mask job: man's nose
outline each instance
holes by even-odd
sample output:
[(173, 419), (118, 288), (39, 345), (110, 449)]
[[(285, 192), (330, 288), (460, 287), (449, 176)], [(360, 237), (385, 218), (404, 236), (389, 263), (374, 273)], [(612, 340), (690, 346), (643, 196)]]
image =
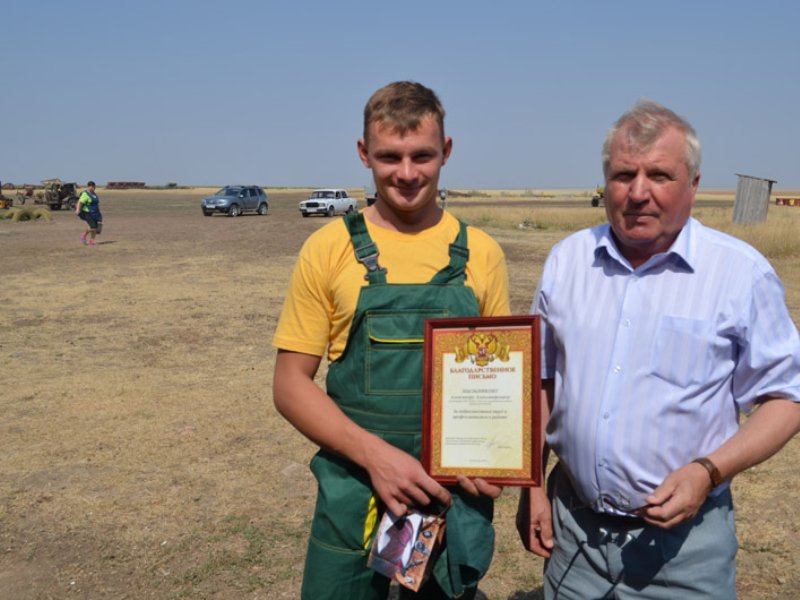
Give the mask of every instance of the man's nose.
[(418, 173), (415, 163), (410, 159), (405, 159), (401, 161), (399, 170), (398, 175), (402, 180), (408, 181), (416, 179)]
[(629, 189), (629, 197), (631, 201), (638, 202), (645, 202), (650, 199), (650, 187), (648, 178), (642, 174), (638, 174), (631, 182)]

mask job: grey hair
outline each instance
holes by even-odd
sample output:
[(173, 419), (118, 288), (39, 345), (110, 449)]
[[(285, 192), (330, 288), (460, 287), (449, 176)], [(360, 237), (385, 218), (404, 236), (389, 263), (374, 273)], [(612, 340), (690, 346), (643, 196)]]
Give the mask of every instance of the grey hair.
[(694, 128), (686, 119), (678, 115), (671, 110), (652, 100), (639, 99), (633, 107), (619, 118), (607, 133), (602, 150), (603, 171), (607, 176), (611, 158), (611, 146), (613, 138), (621, 131), (625, 132), (629, 145), (639, 149), (647, 149), (670, 127), (674, 127), (680, 130), (684, 135), (686, 146), (686, 165), (689, 172), (689, 179), (693, 180), (699, 171), (702, 158), (701, 144)]

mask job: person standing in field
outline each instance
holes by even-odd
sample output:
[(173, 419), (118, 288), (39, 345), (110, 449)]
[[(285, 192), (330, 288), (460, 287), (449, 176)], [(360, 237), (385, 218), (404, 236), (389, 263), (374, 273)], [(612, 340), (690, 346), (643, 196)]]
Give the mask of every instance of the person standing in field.
[[(402, 516), (409, 508), (448, 505), (445, 551), (439, 556), (429, 581), (415, 596), (403, 588), (404, 598), (475, 598), (478, 581), (488, 569), (493, 552), (492, 503), (502, 490), (481, 480), (459, 479), (460, 485), (446, 488), (428, 476), (419, 461), (421, 446), (422, 385), (422, 342), (425, 317), (503, 316), (509, 313), (507, 272), (504, 255), (498, 244), (482, 231), (465, 225), (437, 204), (439, 176), (452, 151), (452, 140), (444, 134), (444, 109), (433, 91), (415, 82), (394, 82), (375, 92), (365, 107), (363, 138), (357, 142), (359, 158), (372, 172), (377, 190), (377, 201), (362, 211), (332, 222), (309, 237), (300, 252), (273, 342), (278, 349), (274, 380), (274, 403), (281, 415), (320, 448), (311, 464), (319, 489), (306, 560), (302, 594), (303, 599), (381, 599), (387, 596), (391, 580), (367, 568), (367, 556), (383, 511)], [(325, 391), (313, 381), (326, 350), (329, 363)]]
[(87, 225), (87, 230), (79, 236), (83, 243), (92, 246), (96, 244), (95, 237), (102, 232), (103, 218), (99, 208), (99, 198), (96, 192), (96, 186), (94, 181), (87, 182), (87, 188), (80, 196), (75, 208), (75, 212)]
[[(547, 258), (531, 310), (542, 316), (542, 377), (550, 411), (546, 440), (560, 461), (549, 479), (549, 498), (540, 487), (521, 494), (517, 525), (525, 547), (546, 558), (544, 598), (735, 599), (736, 593), (735, 561), (737, 546), (730, 482), (735, 475), (769, 458), (800, 430), (800, 339), (785, 302), (783, 285), (766, 259), (746, 243), (706, 227), (690, 216), (700, 180), (701, 147), (694, 129), (686, 120), (653, 101), (641, 101), (614, 123), (603, 145), (607, 224), (578, 232), (556, 245)], [(739, 427), (740, 412), (751, 414)]]

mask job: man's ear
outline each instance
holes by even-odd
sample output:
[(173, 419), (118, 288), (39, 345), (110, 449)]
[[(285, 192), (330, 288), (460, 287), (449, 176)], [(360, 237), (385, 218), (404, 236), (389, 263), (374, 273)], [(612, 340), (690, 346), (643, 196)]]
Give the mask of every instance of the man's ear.
[(361, 160), (365, 167), (370, 168), (369, 157), (366, 142), (362, 137), (357, 142), (357, 148), (359, 156)]
[(449, 158), (450, 154), (451, 154), (453, 145), (452, 138), (448, 136), (445, 138), (443, 150), (443, 155), (442, 166), (444, 166)]
[(694, 206), (696, 201), (696, 194), (699, 186), (699, 182), (702, 174), (698, 171), (695, 175), (693, 180), (691, 184), (692, 190), (692, 206)]

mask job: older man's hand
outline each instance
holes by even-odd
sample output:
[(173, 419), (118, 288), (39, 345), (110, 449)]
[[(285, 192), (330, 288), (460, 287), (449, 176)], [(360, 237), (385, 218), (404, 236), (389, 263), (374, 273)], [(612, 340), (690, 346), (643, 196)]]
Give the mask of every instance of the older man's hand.
[(663, 528), (670, 528), (695, 517), (711, 490), (711, 483), (708, 473), (704, 467), (695, 463), (691, 463), (672, 472), (653, 493), (646, 499), (648, 504), (637, 513), (649, 524)]
[(551, 504), (543, 487), (534, 487), (532, 488), (522, 488), (516, 519), (516, 527), (525, 548), (531, 552), (545, 558), (549, 557), (555, 544), (553, 536)]

